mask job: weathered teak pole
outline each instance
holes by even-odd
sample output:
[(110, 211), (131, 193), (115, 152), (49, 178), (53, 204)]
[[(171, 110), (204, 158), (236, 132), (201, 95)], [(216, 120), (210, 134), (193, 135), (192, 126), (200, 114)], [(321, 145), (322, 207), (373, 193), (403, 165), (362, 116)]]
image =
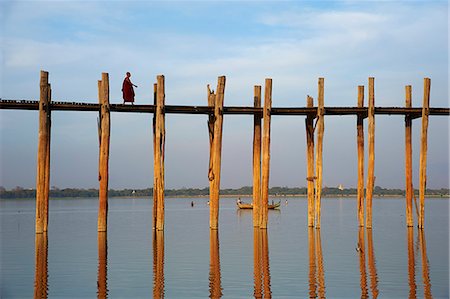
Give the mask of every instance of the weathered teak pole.
[[(260, 227), (260, 220), (261, 198), (261, 114), (255, 114), (254, 117), (253, 147), (253, 227)], [(254, 86), (254, 108), (261, 108), (261, 86)]]
[(48, 237), (46, 232), (35, 235), (35, 275), (34, 294), (34, 298), (47, 298), (48, 292)]
[(42, 233), (47, 231), (48, 223), (48, 206), (50, 171), (50, 145), (51, 123), (50, 101), (51, 93), (51, 88), (48, 82), (48, 72), (41, 71), (40, 76), (40, 91), (39, 114), (38, 150), (37, 159), (36, 195), (36, 212), (35, 233)]
[(420, 154), (419, 179), (419, 186), (420, 208), (419, 218), (418, 225), (420, 229), (424, 227), (425, 200), (426, 180), (427, 148), (427, 142), (428, 122), (429, 110), (430, 92), (431, 80), (428, 78), (424, 78), (424, 93), (423, 97), (422, 120), (421, 145)]
[[(406, 181), (405, 185), (406, 209), (406, 223), (408, 227), (413, 226), (413, 221), (412, 204), (413, 194), (412, 171), (412, 119), (410, 115), (405, 115), (405, 175)], [(405, 87), (406, 98), (405, 99), (405, 108), (412, 108), (412, 93), (411, 86), (409, 85)]]
[(270, 152), (270, 128), (271, 118), (272, 96), (272, 79), (265, 79), (265, 94), (263, 114), (263, 125), (262, 148), (262, 175), (261, 198), (260, 221), (260, 228), (266, 229), (268, 221), (268, 206), (269, 194)]
[[(156, 183), (157, 176), (154, 175), (153, 179), (153, 199), (152, 220), (152, 229), (156, 229), (157, 209), (157, 202)], [(156, 112), (155, 114), (154, 112), (152, 121), (153, 143), (153, 152), (155, 156), (156, 150)], [(154, 82), (154, 91), (153, 89), (154, 100), (153, 104), (156, 108), (157, 102), (157, 88), (158, 84)], [(157, 167), (157, 161), (154, 157), (153, 162), (153, 164), (154, 174)]]
[(315, 216), (316, 220), (315, 227), (320, 229), (321, 207), (322, 178), (323, 158), (323, 145), (324, 123), (324, 78), (319, 78), (318, 83), (318, 98), (317, 121), (317, 136), (316, 159), (316, 192), (315, 205), (316, 203), (315, 212)]
[(98, 272), (97, 287), (98, 289), (97, 294), (98, 294), (97, 298), (102, 298), (106, 299), (108, 297), (107, 280), (107, 259), (108, 261), (107, 254), (107, 232), (98, 232)]
[[(314, 188), (314, 134), (314, 122), (315, 114), (308, 114), (305, 120), (306, 133), (307, 151), (306, 158), (307, 156), (307, 187), (308, 209), (308, 227), (314, 227), (315, 208), (314, 195), (315, 195)], [(313, 98), (307, 95), (307, 107), (313, 107)]]
[(375, 98), (374, 93), (374, 78), (370, 76), (369, 81), (369, 90), (368, 113), (368, 175), (366, 187), (366, 227), (371, 229), (372, 225), (372, 202), (374, 183), (375, 179), (374, 175), (375, 143), (375, 128), (374, 105)]
[(210, 191), (210, 229), (218, 229), (219, 207), (220, 185), (221, 156), (222, 144), (223, 115), (224, 94), (226, 77), (221, 75), (218, 79), (218, 83), (215, 97), (214, 118), (215, 119), (214, 126), (214, 132), (212, 154), (213, 158), (212, 159), (212, 174), (209, 175), (209, 179), (213, 181)]
[(165, 137), (165, 119), (164, 115), (165, 95), (164, 75), (157, 75), (157, 81), (156, 104), (154, 118), (154, 187), (153, 191), (154, 205), (156, 204), (156, 215), (152, 216), (156, 219), (155, 230), (164, 230), (164, 159)]
[(102, 73), (102, 80), (98, 82), (99, 92), (99, 104), (101, 105), (100, 122), (100, 140), (99, 163), (99, 200), (98, 223), (98, 232), (103, 232), (107, 231), (107, 222), (108, 200), (109, 163), (110, 130), (109, 82), (109, 77), (108, 73)]
[[(357, 118), (357, 142), (358, 164), (358, 170), (357, 205), (357, 210), (359, 222), (360, 227), (364, 226), (364, 127), (363, 125), (364, 115), (358, 113)], [(360, 108), (364, 107), (364, 86), (358, 86), (358, 107)]]
[[(214, 126), (215, 118), (214, 114), (209, 114), (208, 117), (207, 126), (208, 124), (209, 142), (210, 147), (209, 154), (210, 152), (209, 161), (209, 165), (208, 174), (210, 192), (214, 187), (213, 183), (214, 181), (213, 168), (213, 156), (214, 150), (213, 152), (214, 136)], [(210, 88), (209, 83), (207, 86), (207, 98), (208, 106), (211, 107), (214, 112), (215, 102), (215, 95), (214, 91), (211, 91)]]

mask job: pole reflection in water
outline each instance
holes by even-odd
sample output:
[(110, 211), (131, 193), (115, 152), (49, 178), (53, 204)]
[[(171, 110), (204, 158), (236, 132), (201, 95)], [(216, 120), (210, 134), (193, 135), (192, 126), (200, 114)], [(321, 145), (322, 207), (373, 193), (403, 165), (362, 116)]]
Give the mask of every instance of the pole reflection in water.
[(262, 229), (255, 227), (254, 230), (254, 298), (271, 298), (270, 268), (269, 261), (268, 238), (267, 229)]
[(34, 298), (47, 298), (48, 294), (48, 237), (46, 232), (38, 234), (35, 235), (35, 279), (34, 294)]
[(321, 242), (320, 229), (316, 229), (313, 227), (308, 227), (309, 256), (309, 298), (325, 298), (325, 283), (323, 261), (322, 249)]
[(422, 273), (424, 289), (424, 297), (427, 298), (432, 298), (431, 287), (431, 285), (429, 273), (429, 263), (427, 255), (426, 242), (425, 237), (425, 233), (423, 229), (419, 229), (418, 232), (418, 237), (421, 249), (422, 261)]
[(408, 280), (410, 288), (409, 297), (410, 298), (416, 298), (416, 294), (417, 287), (415, 279), (415, 262), (414, 241), (414, 234), (413, 227), (407, 227), (407, 231), (408, 253)]
[(364, 227), (359, 226), (359, 233), (358, 244), (356, 249), (359, 253), (360, 276), (361, 296), (361, 298), (368, 298), (367, 277), (366, 271), (365, 252), (366, 252), (365, 248), (365, 244)]
[(222, 296), (221, 278), (220, 267), (219, 241), (218, 230), (214, 229), (210, 229), (210, 265), (209, 282), (209, 286), (210, 294), (209, 298), (221, 298)]
[(107, 283), (107, 248), (108, 250), (107, 241), (107, 232), (98, 232), (98, 268), (97, 291), (97, 298), (102, 298), (103, 299), (107, 298), (108, 294)]
[(153, 298), (164, 298), (164, 231), (155, 230), (153, 233), (153, 275), (154, 281)]
[(373, 244), (372, 229), (367, 229), (366, 232), (367, 232), (368, 252), (368, 261), (370, 276), (370, 287), (372, 294), (373, 299), (374, 298), (378, 298), (377, 297), (379, 293), (378, 286), (378, 279), (376, 265), (375, 256), (373, 246)]

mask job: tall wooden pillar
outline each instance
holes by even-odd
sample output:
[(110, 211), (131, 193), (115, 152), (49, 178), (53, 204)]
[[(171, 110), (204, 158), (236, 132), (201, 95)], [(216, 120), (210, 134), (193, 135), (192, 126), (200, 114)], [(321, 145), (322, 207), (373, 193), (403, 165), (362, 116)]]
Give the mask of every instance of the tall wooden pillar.
[[(306, 158), (307, 156), (307, 187), (308, 209), (308, 227), (314, 227), (315, 207), (315, 202), (314, 198), (315, 194), (314, 189), (314, 131), (314, 122), (315, 114), (308, 114), (305, 120), (306, 133), (307, 151)], [(307, 95), (307, 107), (312, 108), (313, 106), (313, 98)]]
[(318, 98), (317, 121), (317, 136), (316, 159), (316, 192), (315, 205), (316, 203), (315, 212), (315, 216), (316, 220), (315, 227), (320, 229), (321, 215), (321, 200), (322, 184), (323, 154), (323, 145), (324, 123), (324, 78), (319, 78), (318, 83)]
[(109, 95), (109, 77), (108, 73), (102, 73), (102, 80), (98, 82), (99, 92), (100, 116), (100, 139), (99, 162), (99, 200), (98, 223), (98, 232), (103, 232), (107, 231), (107, 222), (108, 200), (109, 165), (110, 130), (110, 118)]
[(212, 173), (210, 172), (209, 176), (210, 182), (212, 178), (212, 184), (210, 184), (210, 207), (210, 229), (218, 229), (219, 207), (220, 185), (221, 156), (222, 144), (223, 115), (224, 94), (226, 77), (221, 75), (218, 79), (218, 83), (215, 97), (214, 118), (214, 133), (212, 151)]
[(374, 102), (375, 98), (374, 93), (374, 78), (370, 76), (369, 81), (369, 90), (368, 113), (368, 175), (366, 189), (366, 227), (371, 229), (372, 225), (372, 201), (374, 185), (375, 178), (374, 173), (375, 146), (375, 125)]
[[(359, 226), (362, 227), (364, 226), (364, 127), (363, 125), (364, 115), (358, 113), (357, 118), (357, 142), (358, 164), (358, 170), (357, 205), (358, 216), (359, 222)], [(364, 86), (358, 86), (358, 108), (364, 108)]]
[(39, 114), (38, 148), (37, 161), (36, 193), (36, 209), (35, 232), (38, 233), (42, 233), (47, 231), (48, 223), (48, 207), (50, 171), (50, 145), (51, 123), (51, 111), (50, 107), (51, 95), (51, 88), (48, 82), (48, 72), (41, 71), (40, 76), (40, 91)]
[[(260, 220), (261, 198), (261, 114), (254, 114), (253, 150), (253, 227), (260, 227)], [(261, 108), (261, 86), (254, 86), (254, 108)]]
[(153, 217), (155, 225), (155, 229), (160, 231), (164, 230), (164, 160), (165, 138), (165, 118), (164, 114), (165, 98), (165, 84), (163, 75), (158, 75), (157, 78), (156, 103), (154, 117), (154, 184), (153, 193), (154, 205), (156, 205), (156, 209), (152, 209), (157, 213)]
[(263, 114), (262, 158), (262, 180), (261, 195), (260, 224), (260, 228), (266, 229), (268, 221), (268, 211), (269, 189), (270, 158), (270, 128), (271, 118), (272, 96), (272, 79), (265, 79), (265, 94)]
[(423, 97), (422, 120), (421, 145), (420, 154), (419, 180), (419, 193), (420, 201), (419, 218), (418, 225), (421, 230), (424, 226), (425, 200), (426, 181), (427, 179), (426, 175), (427, 157), (427, 143), (428, 121), (429, 110), (430, 92), (431, 80), (428, 78), (424, 78), (424, 93)]
[[(405, 117), (405, 175), (406, 181), (405, 185), (406, 209), (406, 223), (408, 227), (413, 227), (412, 201), (413, 197), (412, 169), (412, 119), (410, 115), (406, 114)], [(405, 108), (412, 108), (412, 93), (411, 86), (409, 85), (405, 87), (406, 98), (405, 99)]]

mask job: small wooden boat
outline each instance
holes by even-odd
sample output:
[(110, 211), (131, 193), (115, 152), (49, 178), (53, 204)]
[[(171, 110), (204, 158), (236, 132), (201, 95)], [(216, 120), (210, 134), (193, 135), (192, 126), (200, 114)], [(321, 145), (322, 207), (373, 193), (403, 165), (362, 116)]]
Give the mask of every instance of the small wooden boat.
[[(249, 203), (241, 202), (237, 202), (237, 205), (239, 209), (253, 209), (253, 204)], [(270, 204), (268, 205), (268, 209), (279, 209), (280, 205), (280, 202), (272, 204)]]

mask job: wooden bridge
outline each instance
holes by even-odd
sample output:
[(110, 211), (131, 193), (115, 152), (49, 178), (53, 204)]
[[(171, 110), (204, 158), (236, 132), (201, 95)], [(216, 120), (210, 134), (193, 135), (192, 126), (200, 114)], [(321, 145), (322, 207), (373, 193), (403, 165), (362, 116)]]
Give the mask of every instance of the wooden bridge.
[[(262, 108), (261, 86), (254, 86), (254, 107), (224, 106), (225, 76), (219, 77), (216, 92), (207, 89), (207, 106), (197, 106), (165, 105), (165, 95), (164, 76), (159, 75), (154, 86), (154, 105), (134, 105), (110, 104), (109, 85), (109, 77), (107, 73), (102, 73), (102, 80), (98, 81), (98, 103), (51, 101), (51, 87), (48, 81), (48, 72), (41, 71), (39, 100), (18, 100), (0, 99), (0, 109), (39, 110), (39, 126), (36, 193), (36, 233), (46, 232), (48, 224), (48, 208), (50, 173), (50, 151), (51, 111), (99, 111), (98, 133), (99, 137), (99, 195), (98, 232), (107, 231), (110, 125), (110, 112), (153, 113), (154, 176), (153, 199), (153, 229), (161, 232), (164, 228), (164, 161), (165, 139), (165, 114), (201, 114), (208, 115), (208, 127), (210, 143), (210, 158), (208, 175), (210, 183), (210, 229), (218, 229), (223, 114), (253, 115), (254, 121), (253, 150), (253, 226), (267, 229), (270, 155), (270, 124), (272, 115), (289, 115), (306, 116), (305, 122), (307, 146), (306, 152), (307, 162), (308, 213), (308, 226), (320, 228), (321, 193), (322, 187), (322, 154), (324, 127), (324, 115), (354, 115), (358, 118), (356, 122), (358, 157), (358, 185), (357, 204), (359, 226), (372, 227), (372, 202), (374, 183), (374, 158), (375, 115), (400, 115), (405, 117), (405, 158), (406, 220), (407, 226), (413, 226), (412, 144), (411, 140), (412, 120), (416, 118), (422, 118), (422, 127), (419, 170), (419, 188), (420, 206), (417, 211), (419, 229), (424, 227), (428, 120), (429, 116), (450, 116), (450, 108), (429, 108), (431, 79), (424, 78), (423, 107), (412, 107), (411, 102), (412, 95), (411, 86), (405, 86), (405, 107), (375, 107), (374, 78), (370, 77), (368, 81), (368, 105), (364, 107), (364, 86), (358, 86), (357, 107), (324, 107), (324, 79), (319, 77), (317, 106), (314, 106), (313, 97), (307, 96), (305, 107), (272, 107), (272, 79), (265, 79), (264, 104)], [(364, 188), (364, 118), (368, 118), (368, 174), (366, 188)], [(364, 219), (364, 200), (366, 200), (366, 216)]]

